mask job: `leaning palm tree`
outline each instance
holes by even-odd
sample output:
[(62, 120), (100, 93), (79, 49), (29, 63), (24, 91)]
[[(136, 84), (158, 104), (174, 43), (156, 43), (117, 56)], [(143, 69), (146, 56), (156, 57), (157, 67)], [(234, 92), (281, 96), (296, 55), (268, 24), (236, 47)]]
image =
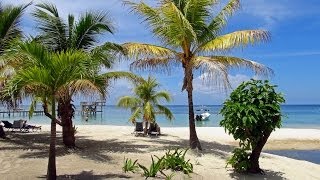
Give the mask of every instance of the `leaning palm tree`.
[[(5, 5), (3, 5), (0, 1), (0, 56), (2, 56), (4, 51), (9, 48), (11, 43), (16, 39), (20, 39), (22, 36), (22, 32), (20, 24), (21, 18), (25, 10), (30, 4), (17, 6)], [(0, 89), (2, 89), (6, 82), (14, 73), (13, 66), (8, 64), (6, 59), (2, 57), (0, 57)], [(4, 104), (5, 103), (10, 106), (15, 106), (17, 102), (13, 101), (10, 97), (5, 97), (1, 98), (1, 100)]]
[[(41, 97), (45, 110), (46, 114), (51, 120), (51, 129), (50, 144), (47, 179), (56, 179), (56, 154), (55, 150), (56, 138), (56, 102), (63, 93), (65, 93), (65, 88), (69, 88), (72, 90), (76, 89), (82, 92), (94, 91), (104, 96), (105, 94), (105, 88), (106, 82), (104, 77), (88, 71), (87, 62), (88, 57), (86, 53), (76, 50), (57, 53), (48, 51), (45, 47), (35, 42), (27, 42), (19, 45), (15, 53), (20, 57), (23, 57), (21, 65), (22, 67), (17, 70), (16, 73), (5, 88), (5, 92), (12, 96), (18, 92), (22, 93), (26, 96), (37, 97)], [(51, 104), (51, 114), (48, 110), (47, 104)]]
[[(36, 40), (43, 44), (52, 51), (57, 52), (62, 52), (71, 49), (80, 49), (90, 54), (91, 60), (88, 60), (88, 63), (93, 63), (90, 68), (95, 71), (100, 70), (100, 67), (111, 68), (115, 57), (113, 54), (114, 51), (121, 52), (121, 47), (113, 43), (106, 43), (101, 46), (95, 47), (98, 41), (98, 36), (106, 32), (113, 34), (114, 28), (107, 12), (87, 12), (81, 15), (77, 21), (75, 19), (73, 15), (69, 15), (66, 23), (64, 20), (59, 14), (58, 10), (55, 5), (48, 3), (36, 4), (36, 9), (33, 15), (36, 19), (38, 23), (38, 28), (40, 32)], [(58, 109), (58, 115), (61, 120), (61, 124), (63, 128), (63, 142), (66, 146), (71, 148), (75, 146), (75, 140), (73, 124), (72, 120), (74, 113), (73, 105), (71, 104), (73, 95), (78, 92), (72, 91), (66, 86), (65, 93), (59, 98)], [(130, 73), (117, 71), (119, 72), (110, 72), (104, 75), (108, 80), (121, 78), (134, 79), (137, 77)]]
[[(189, 117), (190, 141), (190, 148), (202, 149), (196, 133), (194, 118), (193, 99), (193, 77), (196, 70), (201, 73), (205, 73), (204, 77), (207, 83), (227, 88), (231, 86), (228, 80), (228, 70), (231, 68), (245, 67), (253, 70), (257, 74), (261, 74), (265, 75), (272, 72), (270, 69), (256, 62), (237, 57), (227, 56), (225, 55), (227, 51), (237, 47), (242, 47), (259, 42), (268, 40), (269, 36), (268, 32), (261, 30), (246, 30), (238, 31), (222, 35), (222, 29), (227, 25), (227, 20), (240, 6), (240, 0), (230, 0), (226, 6), (219, 12), (211, 12), (213, 6), (218, 4), (219, 0), (159, 0), (158, 6), (154, 7), (150, 6), (143, 2), (136, 3), (129, 1), (125, 1), (126, 5), (130, 6), (132, 11), (143, 17), (144, 22), (148, 24), (154, 35), (160, 39), (164, 46), (132, 42), (123, 44), (130, 58), (135, 58), (135, 61), (131, 64), (131, 68), (136, 70), (166, 68), (173, 67), (174, 64), (182, 66), (184, 71), (182, 90), (186, 90), (188, 95)], [(223, 56), (218, 54), (223, 52)]]
[[(131, 109), (132, 114), (129, 119), (133, 124), (137, 119), (141, 119), (147, 123), (156, 121), (156, 114), (162, 114), (169, 120), (173, 120), (173, 115), (171, 111), (166, 107), (158, 103), (162, 99), (170, 103), (171, 99), (170, 94), (166, 91), (155, 91), (160, 86), (156, 79), (149, 76), (147, 80), (141, 83), (136, 85), (134, 89), (134, 96), (124, 96), (120, 98), (117, 104), (117, 106)], [(144, 127), (147, 128), (147, 125)], [(146, 128), (145, 130), (144, 132), (146, 132)]]

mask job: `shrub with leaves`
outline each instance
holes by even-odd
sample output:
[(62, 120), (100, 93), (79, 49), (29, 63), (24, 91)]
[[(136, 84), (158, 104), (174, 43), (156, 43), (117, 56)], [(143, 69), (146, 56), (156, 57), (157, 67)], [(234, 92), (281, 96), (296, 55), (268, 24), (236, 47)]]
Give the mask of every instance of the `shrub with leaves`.
[(185, 156), (188, 150), (189, 149), (183, 150), (176, 149), (172, 152), (171, 150), (167, 151), (164, 157), (163, 162), (163, 167), (166, 169), (171, 169), (175, 171), (182, 171), (186, 174), (192, 173), (193, 171), (193, 164), (189, 162), (191, 160), (185, 160)]
[(163, 170), (162, 161), (163, 161), (163, 157), (161, 158), (156, 157), (158, 156), (154, 156), (159, 160), (155, 161), (154, 160), (153, 156), (151, 156), (152, 162), (149, 168), (149, 169), (146, 167), (138, 163), (138, 166), (143, 170), (143, 174), (146, 178), (151, 177), (155, 177), (158, 172)]
[[(232, 157), (228, 160), (228, 164), (230, 164), (238, 171), (247, 171), (255, 173), (263, 173), (259, 166), (259, 159), (262, 149), (274, 128), (280, 128), (281, 124), (281, 117), (280, 104), (285, 102), (282, 94), (276, 93), (275, 88), (277, 86), (270, 85), (268, 81), (255, 80), (251, 80), (243, 83), (231, 93), (230, 98), (225, 101), (220, 113), (222, 114), (224, 118), (220, 123), (230, 135), (231, 133), (235, 139), (240, 141), (239, 145), (242, 150), (236, 149)], [(252, 150), (252, 153), (247, 153), (246, 150)]]
[(130, 172), (134, 173), (139, 169), (139, 165), (138, 167), (137, 162), (138, 160), (133, 161), (130, 159), (126, 158), (124, 162), (124, 166), (122, 168), (125, 173)]

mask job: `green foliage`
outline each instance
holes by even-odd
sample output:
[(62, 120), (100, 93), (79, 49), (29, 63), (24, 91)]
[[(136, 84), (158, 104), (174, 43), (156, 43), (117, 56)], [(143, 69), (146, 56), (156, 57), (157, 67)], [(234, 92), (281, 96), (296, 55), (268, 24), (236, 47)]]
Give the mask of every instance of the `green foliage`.
[(149, 76), (147, 80), (139, 80), (140, 83), (135, 85), (134, 92), (134, 96), (124, 96), (120, 98), (117, 104), (120, 107), (131, 109), (132, 114), (128, 121), (134, 122), (138, 119), (143, 118), (144, 121), (152, 122), (156, 121), (156, 115), (163, 114), (167, 119), (171, 120), (173, 119), (173, 115), (169, 108), (162, 105), (160, 105), (160, 101), (164, 100), (170, 103), (171, 99), (169, 92), (165, 91), (155, 91), (160, 86), (156, 79)]
[(143, 170), (143, 174), (146, 178), (151, 177), (155, 177), (158, 172), (163, 170), (163, 166), (162, 164), (163, 158), (164, 157), (160, 158), (157, 157), (158, 160), (156, 161), (155, 162), (153, 156), (151, 156), (152, 162), (149, 168), (149, 169), (142, 165), (138, 163), (138, 166)]
[(246, 150), (242, 148), (237, 148), (232, 151), (233, 155), (227, 160), (227, 165), (231, 165), (237, 172), (243, 172), (247, 171), (248, 168), (250, 168), (250, 162), (249, 160), (250, 154), (246, 152)]
[(138, 167), (137, 162), (138, 160), (133, 161), (130, 159), (126, 158), (124, 162), (124, 166), (122, 168), (125, 173), (130, 172), (134, 173), (138, 170), (139, 166)]
[(175, 171), (182, 171), (186, 174), (192, 173), (193, 171), (193, 164), (189, 162), (191, 160), (185, 160), (185, 154), (187, 153), (188, 149), (184, 150), (180, 150), (177, 148), (172, 152), (171, 150), (167, 151), (164, 157), (163, 161), (163, 165), (165, 169), (171, 169)]
[(285, 102), (282, 93), (276, 93), (274, 88), (277, 86), (270, 85), (268, 81), (255, 80), (251, 80), (243, 83), (231, 93), (230, 98), (225, 102), (223, 107), (220, 112), (225, 117), (220, 123), (228, 133), (233, 135), (236, 140), (240, 140), (239, 146), (240, 144), (241, 149), (234, 149), (234, 154), (228, 161), (237, 171), (246, 171), (249, 167), (248, 158), (250, 155), (245, 151), (254, 149), (261, 140), (268, 137), (275, 128), (280, 128), (281, 124), (281, 117), (280, 104)]

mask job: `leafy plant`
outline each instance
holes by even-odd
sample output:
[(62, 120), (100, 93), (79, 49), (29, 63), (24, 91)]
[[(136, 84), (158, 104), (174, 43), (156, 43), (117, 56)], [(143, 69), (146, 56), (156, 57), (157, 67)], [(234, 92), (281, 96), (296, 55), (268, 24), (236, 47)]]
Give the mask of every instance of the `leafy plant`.
[(185, 160), (185, 156), (188, 150), (189, 149), (184, 150), (180, 150), (177, 148), (172, 152), (171, 150), (167, 151), (164, 157), (163, 162), (163, 167), (166, 169), (171, 169), (175, 171), (182, 171), (186, 174), (193, 172), (193, 164), (189, 162), (191, 160)]
[(153, 156), (151, 156), (152, 162), (149, 169), (142, 165), (138, 163), (138, 166), (144, 171), (143, 175), (147, 178), (146, 179), (149, 177), (155, 177), (158, 172), (163, 170), (163, 167), (162, 162), (164, 157), (158, 158), (160, 157), (154, 156), (159, 160), (155, 161), (154, 160)]
[(138, 160), (133, 161), (130, 159), (126, 158), (124, 162), (124, 166), (122, 168), (125, 173), (130, 172), (134, 173), (138, 170), (139, 166), (138, 167), (137, 162)]
[[(243, 83), (230, 94), (230, 99), (226, 100), (220, 113), (225, 117), (220, 123), (228, 132), (228, 133), (233, 135), (234, 139), (241, 140), (239, 144), (240, 148), (233, 150), (233, 156), (228, 160), (228, 164), (230, 164), (238, 171), (247, 171), (255, 173), (259, 173), (263, 172), (259, 166), (259, 159), (261, 152), (271, 133), (276, 128), (281, 128), (281, 115), (280, 104), (285, 102), (282, 93), (276, 93), (275, 88), (277, 86), (270, 85), (268, 81), (256, 80), (252, 80)], [(252, 150), (252, 153), (247, 153), (246, 150)]]
[(227, 160), (227, 165), (231, 165), (237, 172), (244, 172), (248, 170), (250, 166), (250, 162), (249, 160), (250, 154), (246, 152), (246, 150), (242, 148), (236, 148), (232, 151), (233, 155)]

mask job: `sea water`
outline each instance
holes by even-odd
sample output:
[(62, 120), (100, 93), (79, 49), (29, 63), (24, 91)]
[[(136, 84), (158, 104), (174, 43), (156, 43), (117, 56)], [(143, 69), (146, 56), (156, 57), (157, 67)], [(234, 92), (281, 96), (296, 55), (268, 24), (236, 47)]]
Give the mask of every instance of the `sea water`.
[[(315, 128), (320, 129), (320, 105), (282, 105), (281, 110), (283, 115), (282, 120), (282, 127), (289, 128)], [(95, 115), (82, 115), (80, 111), (80, 106), (76, 106), (76, 110), (74, 120), (74, 125), (110, 125), (129, 126), (133, 124), (127, 120), (130, 118), (130, 110), (123, 109), (116, 106), (103, 106), (103, 113), (98, 113)], [(172, 111), (174, 116), (174, 120), (170, 121), (163, 116), (159, 115), (156, 120), (158, 124), (162, 127), (188, 127), (188, 106), (182, 105), (171, 105), (167, 107)], [(202, 113), (204, 111), (196, 111), (202, 108), (207, 110), (211, 115), (208, 121), (196, 121), (196, 126), (201, 127), (218, 127), (222, 117), (219, 113), (222, 106), (216, 105), (208, 105), (204, 106), (194, 106), (195, 115)], [(29, 119), (28, 117), (22, 117), (15, 115), (16, 116), (11, 116), (0, 114), (0, 119), (12, 121), (18, 119), (27, 119), (30, 124), (50, 124), (50, 119), (45, 116), (39, 115), (35, 115)], [(28, 110), (28, 106), (21, 106), (24, 110)], [(36, 110), (42, 110), (40, 106)]]

